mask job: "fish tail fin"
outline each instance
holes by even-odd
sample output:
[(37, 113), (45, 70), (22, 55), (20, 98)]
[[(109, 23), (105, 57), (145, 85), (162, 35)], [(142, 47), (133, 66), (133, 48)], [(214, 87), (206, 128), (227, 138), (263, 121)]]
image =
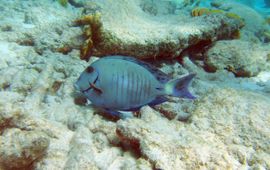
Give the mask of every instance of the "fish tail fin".
[(188, 87), (191, 81), (196, 75), (195, 73), (191, 73), (191, 74), (181, 77), (182, 78), (172, 80), (165, 84), (165, 90), (166, 94), (167, 94), (174, 97), (178, 97), (191, 99), (195, 99), (196, 97), (191, 94), (188, 89)]

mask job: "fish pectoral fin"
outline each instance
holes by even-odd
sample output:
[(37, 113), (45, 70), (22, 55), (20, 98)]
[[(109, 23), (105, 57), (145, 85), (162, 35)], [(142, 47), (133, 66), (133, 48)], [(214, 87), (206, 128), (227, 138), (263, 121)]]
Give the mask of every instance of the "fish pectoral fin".
[(96, 84), (90, 83), (90, 85), (93, 89), (95, 91), (99, 94), (102, 94), (104, 92), (99, 88), (94, 85)]

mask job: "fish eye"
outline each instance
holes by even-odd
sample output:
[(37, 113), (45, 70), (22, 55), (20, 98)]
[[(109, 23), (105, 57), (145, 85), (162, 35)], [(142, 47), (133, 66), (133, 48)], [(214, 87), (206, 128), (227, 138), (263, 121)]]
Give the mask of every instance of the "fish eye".
[(95, 69), (91, 66), (88, 66), (86, 69), (87, 74), (88, 73), (92, 73), (94, 70)]

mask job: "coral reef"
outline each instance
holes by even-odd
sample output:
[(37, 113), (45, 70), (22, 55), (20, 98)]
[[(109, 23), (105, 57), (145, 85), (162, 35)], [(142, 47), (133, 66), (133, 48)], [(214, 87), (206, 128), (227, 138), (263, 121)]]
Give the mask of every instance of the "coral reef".
[(224, 11), (222, 10), (218, 10), (206, 8), (198, 7), (196, 8), (195, 8), (191, 11), (191, 15), (194, 17), (199, 16), (212, 14), (217, 13), (224, 13)]
[(31, 131), (24, 131), (24, 129), (12, 128), (11, 129), (5, 130), (1, 136), (0, 138), (1, 142), (0, 151), (0, 164), (4, 169), (27, 168), (31, 167), (32, 162), (42, 158), (46, 153), (49, 144), (49, 140), (46, 134), (43, 132), (35, 130)]
[[(269, 135), (261, 138), (267, 131), (268, 123), (269, 98), (262, 95), (244, 91), (239, 94), (239, 90), (210, 90), (218, 87), (240, 85), (239, 81), (218, 73), (208, 75), (187, 59), (183, 60), (185, 68), (176, 63), (173, 67), (167, 64), (161, 69), (167, 73), (176, 76), (187, 73), (187, 69), (198, 73), (199, 78), (194, 81), (193, 89), (201, 98), (193, 104), (188, 101), (177, 101), (170, 107), (178, 107), (171, 111), (176, 115), (171, 121), (149, 107), (145, 107), (141, 112), (141, 117), (128, 120), (121, 120), (117, 122), (110, 122), (94, 112), (93, 108), (88, 106), (79, 106), (73, 103), (72, 85), (82, 70), (89, 64), (78, 59), (79, 51), (66, 54), (48, 52), (40, 57), (31, 46), (23, 46), (13, 43), (2, 42), (1, 46), (6, 45), (9, 56), (1, 60), (2, 63), (10, 63), (10, 61), (16, 61), (11, 68), (2, 64), (1, 71), (2, 78), (0, 85), (1, 89), (0, 94), (0, 114), (1, 140), (6, 147), (1, 147), (0, 165), (3, 169), (7, 166), (2, 162), (8, 162), (15, 157), (9, 153), (11, 148), (8, 144), (16, 144), (20, 141), (26, 144), (15, 149), (13, 153), (23, 153), (24, 148), (34, 148), (27, 153), (31, 156), (26, 158), (23, 154), (16, 156), (17, 162), (16, 167), (24, 167), (36, 169), (109, 169), (147, 169), (158, 168), (173, 169), (177, 165), (187, 169), (196, 167), (217, 168), (262, 167), (268, 168), (267, 159), (267, 150)], [(228, 142), (224, 137), (227, 127), (223, 125), (233, 120), (237, 121), (243, 116), (237, 113), (242, 113), (246, 116), (241, 123), (237, 123), (233, 129), (250, 129), (246, 131), (235, 131)], [(189, 119), (182, 119), (185, 123), (177, 121), (180, 110), (186, 111)], [(7, 135), (15, 133), (21, 140), (10, 142)], [(260, 124), (266, 124), (256, 131), (251, 133), (252, 129)], [(256, 151), (249, 146), (262, 148), (262, 152)], [(45, 141), (37, 146), (31, 141)], [(169, 110), (170, 106), (161, 106), (165, 110)], [(224, 79), (230, 80), (230, 84), (224, 83)], [(255, 124), (249, 124), (250, 121), (259, 121)], [(242, 142), (235, 145), (234, 140)], [(92, 58), (89, 62), (93, 62), (97, 58)], [(227, 111), (233, 105), (233, 110)], [(16, 50), (11, 53), (12, 48)], [(228, 151), (227, 146), (231, 146)]]
[(240, 16), (236, 14), (231, 12), (227, 12), (223, 10), (217, 9), (211, 9), (207, 8), (197, 7), (198, 8), (194, 8), (191, 12), (191, 15), (194, 17), (205, 15), (216, 14), (223, 14), (229, 18), (235, 19), (239, 21), (239, 29), (232, 31), (232, 32), (228, 38), (235, 39), (239, 39), (241, 37), (240, 33), (240, 29), (245, 26), (245, 24), (244, 20)]
[(266, 43), (269, 43), (270, 41), (270, 29), (268, 30), (264, 30), (262, 33), (262, 35), (258, 34), (259, 35), (261, 40)]
[[(1, 42), (1, 46), (7, 46), (6, 52), (11, 54), (5, 58), (1, 58), (1, 75), (4, 75), (0, 82), (0, 121), (1, 132), (0, 135), (1, 143), (0, 150), (1, 154), (0, 159), (0, 167), (3, 169), (21, 168), (44, 169), (83, 169), (87, 168), (92, 169), (105, 169), (109, 167), (113, 169), (119, 169), (120, 167), (128, 169), (151, 169), (150, 163), (143, 159), (137, 159), (122, 150), (118, 145), (119, 141), (115, 133), (115, 124), (102, 120), (102, 116), (94, 115), (94, 111), (92, 107), (77, 106), (73, 101), (73, 83), (82, 71), (88, 64), (78, 59), (79, 51), (70, 53), (66, 55), (49, 52), (40, 57), (31, 46), (21, 46), (15, 43)], [(13, 65), (8, 66), (9, 61), (16, 61)], [(4, 56), (3, 51), (0, 51), (1, 56)], [(13, 54), (10, 50), (16, 49)], [(8, 164), (13, 161), (15, 164)]]
[(141, 156), (148, 158), (155, 168), (166, 169), (176, 169), (180, 167), (184, 169), (210, 169), (214, 168), (223, 169), (230, 169), (263, 167), (267, 169), (270, 165), (268, 161), (269, 157), (269, 136), (270, 132), (268, 127), (259, 122), (269, 118), (269, 98), (262, 95), (245, 91), (238, 91), (230, 89), (218, 89), (210, 90), (206, 95), (202, 97), (195, 103), (192, 119), (189, 123), (179, 123), (162, 118), (159, 114), (148, 107), (142, 108), (141, 119), (131, 119), (127, 121), (120, 121), (117, 125), (117, 133), (122, 141), (126, 143), (133, 143), (136, 141), (137, 145), (132, 145), (129, 147), (138, 147), (141, 152)]
[(65, 7), (68, 5), (68, 0), (58, 0), (59, 4), (60, 4)]
[(144, 12), (154, 16), (163, 15), (169, 15), (174, 14), (177, 7), (177, 4), (181, 4), (186, 2), (182, 2), (178, 1), (179, 2), (174, 1), (170, 1), (158, 0), (154, 1), (150, 0), (145, 0), (143, 1), (138, 1), (140, 7)]
[(235, 15), (240, 16), (244, 21), (245, 25), (241, 30), (241, 38), (242, 40), (246, 40), (256, 42), (264, 41), (264, 35), (258, 33), (263, 32), (265, 32), (263, 31), (269, 29), (265, 23), (265, 19), (264, 18), (260, 13), (248, 6), (244, 4), (239, 3), (235, 1), (224, 1), (216, 0), (211, 3), (212, 7), (216, 7), (217, 9), (226, 11), (230, 16), (235, 17), (234, 13)]
[[(190, 103), (193, 101), (189, 101), (181, 99), (172, 99), (172, 100), (162, 104), (155, 106), (154, 109), (161, 113), (164, 116), (170, 120), (176, 119), (182, 121), (188, 121), (191, 116), (191, 110)], [(181, 103), (181, 105), (177, 104), (180, 103)]]
[(80, 53), (80, 58), (83, 60), (88, 60), (91, 55), (92, 55), (93, 51), (94, 48), (99, 45), (99, 44), (102, 40), (101, 34), (101, 29), (102, 25), (100, 19), (100, 14), (96, 13), (98, 14), (88, 15), (74, 21), (75, 25), (78, 26), (82, 26), (86, 25), (84, 29), (84, 35), (83, 35), (85, 40), (84, 44), (81, 46)]
[[(204, 15), (199, 17), (191, 17), (189, 8), (182, 7), (176, 15), (168, 1), (162, 9), (158, 3), (151, 10), (145, 1), (136, 0), (128, 1), (95, 1), (71, 0), (65, 9), (56, 1), (1, 1), (0, 6), (0, 75), (0, 170), (13, 169), (128, 169), (132, 170), (177, 169), (270, 169), (269, 161), (270, 121), (270, 80), (269, 63), (270, 59), (269, 44), (248, 42), (249, 38), (242, 32), (240, 40), (215, 41), (223, 38), (228, 39), (240, 28), (239, 19), (230, 18), (223, 14)], [(88, 62), (79, 59), (81, 44), (87, 39), (84, 46), (94, 47), (89, 52), (98, 55), (116, 53), (128, 54), (143, 58), (169, 57), (169, 60), (150, 60), (160, 69), (174, 78), (193, 72), (197, 74), (189, 89), (198, 97), (195, 101), (172, 98), (167, 102), (154, 108), (143, 107), (138, 117), (126, 120), (109, 120), (104, 117), (73, 89), (73, 84), (83, 70), (98, 58), (92, 56)], [(251, 27), (261, 22), (247, 20), (243, 32), (254, 35), (261, 26)], [(219, 7), (227, 12), (232, 12), (246, 19), (252, 18), (255, 13), (245, 16), (233, 11), (237, 9), (233, 4), (226, 10), (222, 2)], [(194, 51), (198, 50), (202, 54), (193, 58), (186, 52), (187, 48)], [(215, 69), (214, 73), (205, 72), (202, 67), (204, 62)], [(241, 69), (253, 77), (235, 77)], [(175, 58), (180, 52), (183, 57), (180, 65)], [(75, 22), (83, 12), (86, 17)], [(74, 25), (85, 26), (85, 31)], [(95, 17), (99, 12), (101, 17)]]
[[(232, 33), (240, 29), (241, 23), (233, 18), (229, 18), (223, 15), (212, 15), (199, 18), (193, 18), (187, 15), (182, 14), (174, 15), (162, 15), (162, 14), (154, 16), (148, 13), (144, 12), (139, 4), (140, 0), (128, 1), (122, 1), (102, 3), (94, 0), (92, 1), (97, 7), (96, 13), (101, 16), (98, 22), (93, 15), (89, 15), (91, 31), (89, 31), (89, 26), (85, 31), (85, 35), (88, 35), (87, 41), (83, 47), (81, 58), (87, 59), (90, 57), (88, 53), (91, 51), (93, 55), (100, 56), (114, 54), (130, 55), (139, 58), (144, 59), (146, 58), (175, 57), (179, 56), (182, 51), (192, 45), (194, 45), (203, 40), (210, 39), (214, 41), (218, 39), (230, 38)], [(87, 16), (76, 21), (79, 22), (87, 18)], [(98, 38), (90, 41), (94, 35), (100, 38)], [(99, 25), (96, 29), (92, 29), (93, 25)]]
[[(81, 13), (79, 10), (71, 10), (70, 7), (64, 8), (59, 5), (57, 1), (53, 1), (53, 3), (49, 3), (45, 1), (40, 1), (33, 5), (33, 1), (24, 1), (22, 2), (18, 2), (11, 4), (11, 2), (4, 2), (0, 5), (4, 16), (1, 22), (1, 29), (5, 31), (0, 32), (0, 40), (4, 40), (8, 39), (10, 43), (11, 42), (16, 42), (24, 46), (33, 46), (36, 52), (42, 55), (44, 51), (49, 50), (54, 51), (58, 51), (61, 53), (68, 53), (75, 49), (79, 49), (83, 41), (80, 36), (82, 34), (82, 30), (77, 27), (71, 27), (72, 21), (79, 17)], [(21, 6), (20, 10), (16, 10), (16, 6)], [(12, 13), (13, 15), (5, 15)]]
[(221, 69), (226, 69), (232, 72), (237, 76), (242, 77), (246, 77), (255, 76), (261, 71), (265, 71), (270, 69), (270, 63), (267, 59), (267, 57), (270, 52), (270, 46), (268, 45), (255, 44), (255, 43), (239, 40), (233, 40), (229, 41), (219, 41), (205, 53), (205, 62), (207, 66), (212, 68), (212, 70)]
[(227, 12), (223, 10), (217, 9), (211, 9), (207, 8), (197, 7), (198, 8), (194, 8), (191, 12), (191, 14), (193, 17), (205, 15), (216, 14), (223, 14), (230, 18), (238, 20), (240, 22), (240, 26), (239, 26), (240, 28), (244, 27), (245, 24), (243, 18), (242, 19), (239, 15), (235, 14), (237, 13)]

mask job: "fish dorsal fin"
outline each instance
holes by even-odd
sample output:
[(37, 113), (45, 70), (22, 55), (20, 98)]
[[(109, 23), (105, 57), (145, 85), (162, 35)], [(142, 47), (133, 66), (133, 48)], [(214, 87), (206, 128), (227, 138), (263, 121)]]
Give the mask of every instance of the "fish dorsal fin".
[(156, 78), (157, 80), (163, 84), (167, 83), (171, 78), (165, 73), (159, 70), (159, 69), (148, 63), (137, 59), (132, 57), (116, 55), (112, 56), (107, 56), (102, 59), (118, 59), (132, 62), (137, 64), (143, 67), (153, 74)]

